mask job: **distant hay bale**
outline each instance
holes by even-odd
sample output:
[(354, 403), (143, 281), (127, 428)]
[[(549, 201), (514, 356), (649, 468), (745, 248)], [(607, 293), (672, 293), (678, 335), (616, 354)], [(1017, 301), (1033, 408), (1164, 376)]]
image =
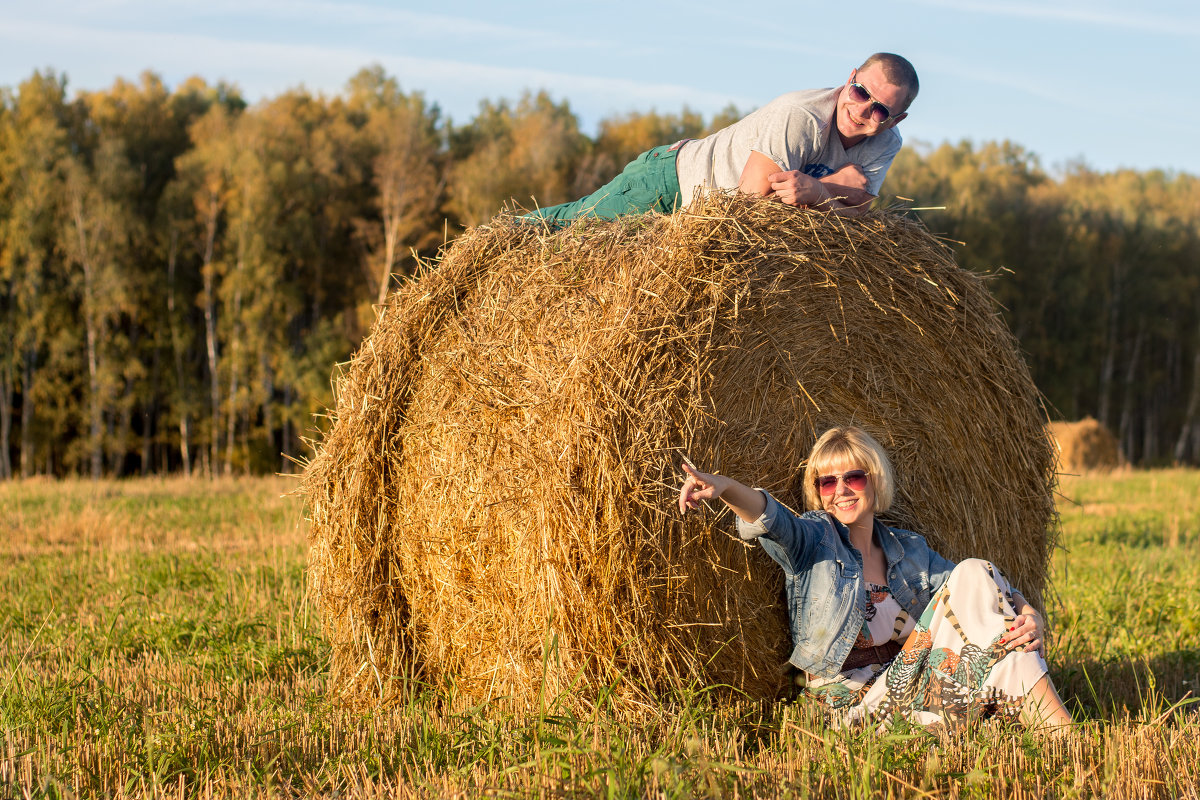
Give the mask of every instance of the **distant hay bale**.
[(1060, 473), (1075, 474), (1091, 471), (1109, 471), (1121, 467), (1125, 462), (1116, 438), (1103, 424), (1090, 417), (1074, 422), (1057, 421), (1049, 423), (1048, 430), (1059, 451), (1059, 469)]
[(473, 698), (509, 697), (520, 708), (567, 693), (586, 705), (604, 693), (632, 703), (671, 688), (722, 683), (756, 696), (772, 697), (785, 682), (790, 643), (780, 571), (760, 549), (738, 541), (727, 511), (678, 516), (681, 457), (766, 488), (797, 509), (803, 501), (797, 479), (814, 439), (829, 426), (853, 422), (878, 436), (896, 462), (898, 486), (892, 521), (925, 534), (944, 555), (992, 558), (1035, 602), (1041, 596), (1053, 535), (1053, 457), (1036, 388), (984, 285), (916, 222), (886, 214), (852, 222), (744, 197), (714, 197), (690, 212), (609, 222), (586, 221), (558, 233), (500, 218), (459, 238), (435, 267), (396, 292), (340, 379), (333, 425), (307, 467), (302, 486), (311, 520), (309, 581), (331, 646), (334, 691), (355, 702), (392, 695), (396, 675), (450, 683)]

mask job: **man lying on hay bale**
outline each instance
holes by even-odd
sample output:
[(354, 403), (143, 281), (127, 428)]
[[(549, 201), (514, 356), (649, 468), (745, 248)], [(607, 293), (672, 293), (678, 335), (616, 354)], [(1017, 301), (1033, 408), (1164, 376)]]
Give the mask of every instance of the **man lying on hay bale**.
[(345, 699), (373, 704), (394, 695), (403, 676), (456, 687), (460, 695), (527, 708), (554, 697), (585, 706), (604, 696), (629, 709), (679, 688), (720, 684), (755, 698), (794, 690), (787, 667), (791, 646), (783, 576), (767, 554), (738, 537), (732, 514), (678, 516), (676, 465), (683, 455), (712, 472), (748, 476), (791, 507), (803, 506), (805, 458), (821, 431), (849, 422), (872, 432), (901, 467), (886, 523), (922, 534), (946, 559), (985, 558), (1039, 605), (1052, 545), (1054, 459), (1037, 390), (981, 279), (955, 265), (949, 251), (913, 220), (876, 212), (852, 221), (741, 194), (710, 196), (673, 215), (580, 221), (559, 232), (501, 217), (458, 238), (435, 266), (397, 290), (339, 380), (333, 422), (306, 470), (302, 486), (311, 520), (309, 580), (332, 650), (332, 686)]
[(995, 716), (1050, 730), (1072, 722), (1047, 673), (1042, 617), (990, 562), (970, 558), (956, 565), (930, 548), (922, 536), (885, 525), (874, 515), (889, 510), (896, 479), (888, 455), (874, 438), (856, 426), (826, 430), (808, 457), (802, 487), (809, 512), (799, 517), (762, 490), (755, 490), (727, 476), (703, 473), (684, 463), (686, 477), (677, 500), (681, 514), (699, 508), (701, 501), (719, 499), (736, 514), (740, 538), (757, 541), (785, 572), (793, 646), (790, 662), (805, 672), (805, 694), (821, 701), (840, 721), (888, 724), (898, 716), (923, 725)]
[(793, 92), (780, 96), (738, 122), (699, 140), (689, 139), (651, 149), (629, 163), (615, 179), (583, 199), (533, 211), (525, 217), (558, 226), (584, 216), (609, 218), (652, 211), (671, 213), (699, 194), (737, 190), (759, 196), (770, 196), (788, 205), (854, 216), (862, 215), (879, 192), (888, 168), (901, 146), (901, 137), (895, 128), (904, 118), (919, 89), (917, 74), (909, 61), (892, 53), (876, 53), (853, 71), (842, 87)]

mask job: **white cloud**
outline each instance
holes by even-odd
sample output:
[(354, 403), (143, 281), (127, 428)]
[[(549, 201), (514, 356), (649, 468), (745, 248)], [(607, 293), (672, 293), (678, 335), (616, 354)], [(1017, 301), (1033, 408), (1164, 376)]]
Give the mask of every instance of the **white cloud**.
[(277, 27), (292, 32), (302, 29), (307, 37), (322, 37), (336, 31), (368, 36), (385, 32), (397, 43), (408, 41), (431, 45), (440, 44), (450, 51), (485, 43), (500, 42), (507, 46), (552, 46), (565, 52), (612, 47), (616, 43), (523, 25), (499, 24), (464, 15), (456, 16), (430, 13), (367, 3), (329, 0), (109, 0), (51, 0), (25, 10), (4, 10), (10, 21), (24, 17), (29, 20), (72, 20), (78, 27), (154, 31), (162, 35), (215, 29), (236, 38), (238, 30), (249, 27), (270, 32)]
[[(1125, 31), (1138, 31), (1175, 36), (1195, 36), (1200, 34), (1200, 18), (1182, 16), (1178, 13), (1154, 13), (1141, 6), (1135, 11), (1105, 9), (1095, 3), (1084, 5), (1065, 5), (1049, 2), (1035, 4), (1014, 2), (983, 2), (979, 0), (914, 0), (917, 4), (974, 13), (1016, 18), (1048, 20), (1083, 24)], [(1186, 7), (1188, 11), (1194, 12), (1194, 7)]]
[[(712, 112), (732, 102), (743, 108), (756, 104), (752, 98), (707, 91), (683, 84), (603, 77), (532, 68), (498, 66), (449, 58), (403, 56), (365, 48), (311, 44), (292, 44), (198, 34), (106, 30), (93, 27), (18, 21), (5, 26), (0, 38), (44, 53), (54, 66), (70, 74), (73, 86), (94, 89), (108, 85), (116, 76), (130, 77), (150, 68), (172, 81), (197, 73), (210, 80), (226, 79), (239, 84), (251, 100), (269, 96), (302, 83), (311, 90), (336, 93), (358, 69), (376, 62), (398, 78), (405, 90), (422, 90), (430, 100), (455, 106), (460, 114), (485, 97), (515, 99), (524, 89), (547, 89), (559, 99), (567, 98), (575, 109), (591, 107), (597, 116), (616, 110), (655, 107), (674, 110), (686, 104), (698, 110)], [(103, 63), (115, 72), (79, 80), (72, 71), (77, 63)], [(450, 95), (468, 98), (464, 101), (447, 100)]]

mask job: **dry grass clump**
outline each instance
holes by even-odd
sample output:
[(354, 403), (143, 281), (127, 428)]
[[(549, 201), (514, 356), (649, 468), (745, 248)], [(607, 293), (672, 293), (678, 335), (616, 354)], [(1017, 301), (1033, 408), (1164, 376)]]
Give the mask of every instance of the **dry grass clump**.
[(1077, 474), (1087, 471), (1109, 471), (1123, 466), (1126, 462), (1115, 437), (1107, 427), (1091, 416), (1075, 422), (1057, 421), (1048, 424), (1048, 431), (1055, 444), (1059, 454), (1059, 468), (1061, 472)]
[(504, 218), (464, 234), (433, 268), (395, 293), (339, 381), (335, 422), (308, 466), (302, 484), (310, 515), (310, 580), (334, 654), (332, 683), (347, 699), (388, 697), (396, 675), (450, 682), (476, 698), (510, 696), (519, 706), (572, 691), (586, 704), (608, 691), (627, 701), (696, 682), (729, 684), (756, 696), (771, 696), (784, 685), (790, 645), (780, 571), (759, 549), (738, 542), (727, 513), (678, 516), (674, 505), (681, 457), (769, 489), (796, 508), (802, 500), (796, 481), (813, 440), (830, 425), (856, 423), (877, 436), (895, 460), (899, 483), (893, 521), (921, 532), (946, 556), (992, 558), (1032, 598), (1040, 597), (1051, 547), (1053, 458), (1037, 391), (981, 279), (955, 265), (949, 252), (916, 222), (885, 214), (854, 222), (744, 197), (715, 197), (688, 212), (607, 223), (586, 220), (558, 233)]

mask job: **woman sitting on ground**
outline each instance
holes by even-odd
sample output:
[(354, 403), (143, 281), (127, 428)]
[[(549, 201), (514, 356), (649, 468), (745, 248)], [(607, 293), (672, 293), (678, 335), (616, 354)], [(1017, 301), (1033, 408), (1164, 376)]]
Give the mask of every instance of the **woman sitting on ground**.
[(798, 517), (763, 490), (753, 489), (726, 476), (703, 473), (684, 463), (686, 477), (678, 500), (682, 514), (705, 500), (719, 498), (736, 513), (740, 537), (758, 542), (784, 570), (793, 644), (790, 662), (807, 674), (806, 693), (819, 699), (849, 722), (873, 720), (884, 726), (898, 715), (921, 725), (993, 715), (1020, 720), (1030, 727), (1057, 727), (1072, 722), (1048, 675), (1043, 653), (1043, 618), (990, 562), (972, 558), (956, 565), (931, 549), (921, 535), (883, 525), (874, 515), (890, 508), (895, 486), (891, 464), (880, 443), (859, 428), (845, 427), (828, 430), (814, 445), (805, 474), (805, 498), (813, 510)]

